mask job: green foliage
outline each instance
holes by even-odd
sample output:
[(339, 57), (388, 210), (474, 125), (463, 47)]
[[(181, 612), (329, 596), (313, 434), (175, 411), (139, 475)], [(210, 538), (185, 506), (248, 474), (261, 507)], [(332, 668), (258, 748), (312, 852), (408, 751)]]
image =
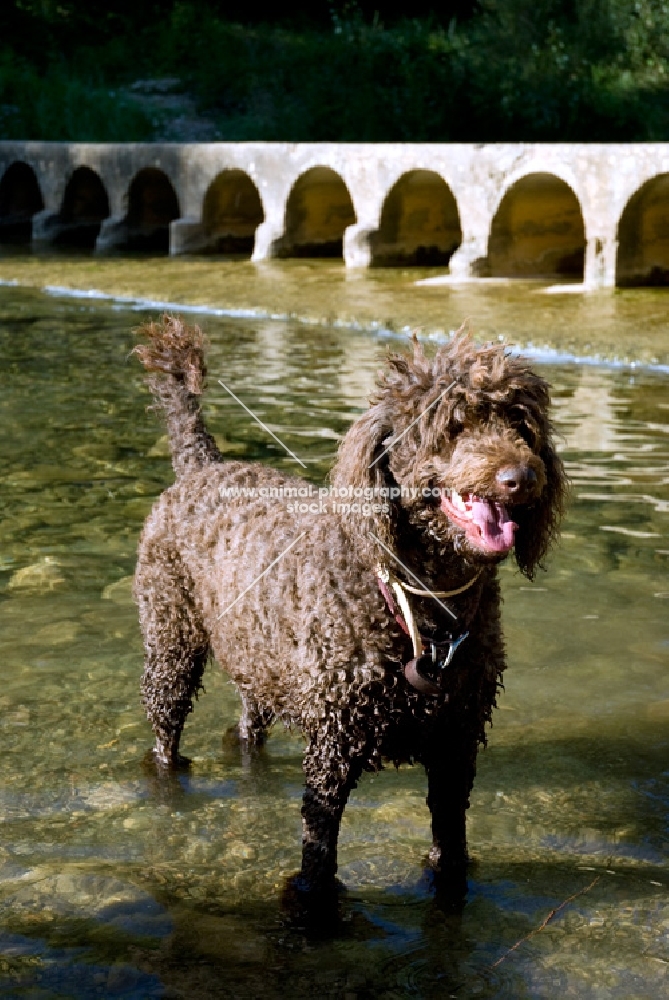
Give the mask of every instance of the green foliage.
[(0, 61), (0, 134), (27, 138), (136, 139), (150, 136), (151, 124), (139, 105), (125, 96), (123, 86), (139, 78), (179, 77), (226, 139), (375, 141), (609, 141), (669, 139), (669, 0), (456, 0), (440, 5), (420, 2), (414, 11), (437, 9), (436, 16), (383, 22), (384, 5), (337, 0), (285, 4), (270, 24), (259, 21), (260, 6), (224, 3), (220, 0), (108, 0), (103, 7), (75, 0), (10, 0), (0, 13), (0, 36), (12, 40), (12, 54)]
[(218, 118), (224, 138), (363, 141), (592, 141), (669, 139), (669, 0), (481, 0), (480, 13), (461, 28), (453, 20), (447, 28), (428, 20), (405, 20), (387, 29), (377, 19), (370, 24), (357, 13), (334, 17), (331, 32), (303, 29), (298, 32), (279, 27), (233, 25), (184, 1), (173, 7), (171, 20), (164, 24), (159, 45), (163, 64), (182, 76), (209, 112)]
[(644, 140), (663, 139), (669, 135), (669, 68), (666, 29), (669, 25), (669, 2), (660, 0), (547, 0), (482, 0), (482, 13), (470, 33), (474, 53), (473, 81), (479, 128), (494, 138), (578, 141)]
[(21, 139), (101, 141), (119, 141), (151, 139), (151, 122), (136, 104), (99, 82), (95, 83), (88, 78), (68, 72), (64, 66), (56, 63), (41, 74), (32, 66), (6, 53), (0, 53), (0, 139)]
[(443, 31), (418, 22), (406, 22), (391, 31), (356, 20), (340, 24), (336, 32), (303, 31), (299, 33), (269, 27), (245, 28), (213, 19), (192, 19), (192, 8), (185, 6), (175, 7), (172, 23), (166, 28), (160, 50), (164, 66), (177, 69), (204, 107), (218, 116), (225, 138), (360, 141), (426, 141), (437, 133), (454, 136), (453, 124), (457, 117), (458, 61), (451, 58), (458, 46)]

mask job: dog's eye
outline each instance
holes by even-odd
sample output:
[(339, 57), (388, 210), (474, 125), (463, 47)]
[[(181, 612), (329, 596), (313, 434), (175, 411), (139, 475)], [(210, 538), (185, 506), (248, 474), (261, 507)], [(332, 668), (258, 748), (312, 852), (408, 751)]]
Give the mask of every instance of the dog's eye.
[(525, 421), (523, 421), (516, 426), (516, 430), (530, 448), (535, 449), (539, 439), (539, 435), (537, 429), (531, 424)]

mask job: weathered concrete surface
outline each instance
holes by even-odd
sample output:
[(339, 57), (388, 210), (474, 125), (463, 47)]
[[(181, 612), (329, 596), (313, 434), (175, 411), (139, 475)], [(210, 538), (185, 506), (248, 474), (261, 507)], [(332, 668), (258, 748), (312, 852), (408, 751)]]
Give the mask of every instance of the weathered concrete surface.
[[(4, 225), (25, 233), (25, 219), (44, 209), (35, 222), (35, 239), (57, 239), (58, 225), (100, 226), (95, 248), (170, 249), (170, 253), (197, 252), (252, 253), (254, 261), (276, 256), (342, 253), (348, 266), (393, 263), (449, 263), (455, 278), (505, 275), (583, 278), (587, 287), (609, 287), (617, 283), (669, 283), (669, 144), (518, 144), (450, 145), (290, 143), (134, 144), (113, 145), (23, 142), (0, 142), (0, 239)], [(108, 202), (107, 216), (92, 215), (64, 217), (69, 185), (70, 204), (83, 204), (80, 188), (84, 178), (91, 185), (90, 170), (99, 177)], [(19, 162), (33, 171), (42, 205), (27, 197), (26, 174)]]

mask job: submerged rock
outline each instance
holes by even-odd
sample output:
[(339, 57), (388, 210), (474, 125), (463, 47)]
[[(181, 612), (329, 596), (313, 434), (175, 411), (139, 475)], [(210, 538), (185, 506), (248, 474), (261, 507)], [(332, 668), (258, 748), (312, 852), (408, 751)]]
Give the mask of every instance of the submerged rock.
[(50, 591), (66, 582), (61, 570), (59, 562), (51, 557), (47, 556), (42, 559), (15, 572), (11, 577), (8, 584), (8, 590), (30, 590), (41, 593)]
[(81, 631), (81, 627), (77, 622), (69, 620), (64, 620), (51, 623), (38, 630), (33, 636), (31, 641), (37, 644), (53, 645), (71, 643)]
[(132, 602), (132, 587), (134, 576), (128, 575), (106, 586), (101, 593), (101, 598), (105, 600), (110, 600), (116, 603), (123, 604)]
[(162, 906), (146, 892), (131, 884), (112, 877), (74, 871), (44, 876), (37, 881), (24, 884), (14, 893), (3, 900), (3, 909), (8, 907), (15, 916), (37, 914), (46, 919), (50, 917), (89, 919), (124, 933), (144, 937), (164, 937), (172, 932), (172, 919)]

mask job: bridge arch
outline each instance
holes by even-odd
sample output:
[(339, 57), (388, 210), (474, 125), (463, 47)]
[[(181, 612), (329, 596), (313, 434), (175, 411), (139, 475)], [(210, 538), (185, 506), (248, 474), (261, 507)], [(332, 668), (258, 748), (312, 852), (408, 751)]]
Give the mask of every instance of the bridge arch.
[(616, 284), (620, 286), (669, 286), (669, 173), (663, 173), (651, 178), (641, 185), (628, 201), (620, 217), (617, 232)]
[(390, 189), (383, 203), (379, 228), (370, 241), (372, 250), (372, 264), (390, 266), (405, 265), (442, 266), (447, 265), (452, 255), (462, 242), (462, 232), (458, 208), (454, 195), (445, 180), (435, 171), (424, 169), (414, 169), (403, 174)]
[(350, 193), (342, 177), (332, 168), (324, 166), (315, 166), (304, 172), (292, 186), (286, 204), (284, 234), (277, 248), (277, 257), (343, 257), (343, 232), (357, 221)]
[(59, 231), (54, 241), (56, 245), (89, 249), (93, 249), (103, 220), (111, 215), (108, 195), (100, 176), (89, 166), (79, 166), (73, 172), (67, 183), (58, 217)]
[(264, 221), (265, 215), (258, 189), (248, 174), (243, 170), (234, 168), (221, 171), (209, 185), (203, 199), (202, 219), (208, 251), (225, 254), (250, 256), (253, 252), (256, 228)]
[(38, 180), (34, 170), (28, 163), (18, 160), (9, 165), (0, 179), (0, 243), (27, 244), (31, 241), (33, 215), (44, 209), (44, 201)]
[(171, 222), (180, 216), (179, 201), (175, 190), (167, 174), (157, 167), (146, 167), (139, 170), (133, 178), (128, 189), (127, 234), (127, 249), (151, 252), (167, 252), (169, 248), (169, 227)]
[(583, 280), (586, 239), (584, 221), (580, 203), (572, 187), (564, 180), (552, 172), (539, 171), (526, 174), (508, 187), (501, 200), (492, 221), (488, 243), (487, 265), (489, 274), (494, 277), (565, 277)]

